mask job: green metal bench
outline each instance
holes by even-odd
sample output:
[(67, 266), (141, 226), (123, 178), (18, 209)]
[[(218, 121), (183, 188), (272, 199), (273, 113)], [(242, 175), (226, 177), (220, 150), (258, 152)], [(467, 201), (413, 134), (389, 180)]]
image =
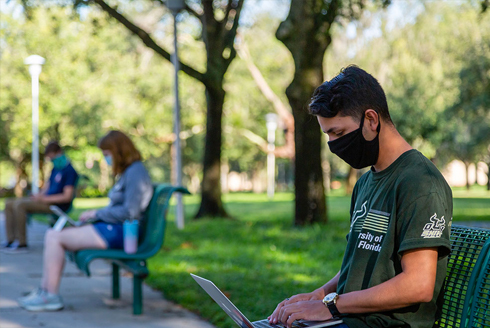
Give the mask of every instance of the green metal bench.
[[(489, 268), (490, 230), (453, 225), (451, 229), (451, 243), (452, 251), (448, 259), (448, 265), (447, 274), (444, 287), (443, 304), (440, 310), (440, 319), (434, 324), (433, 328), (443, 328), (490, 327), (489, 319), (485, 318), (479, 321), (477, 316), (484, 312), (488, 315), (489, 285)], [(486, 278), (481, 270), (486, 268)], [(486, 319), (486, 324), (477, 324), (475, 323), (485, 321)], [(477, 293), (476, 288), (482, 289)], [(487, 308), (482, 310), (482, 306)]]
[(83, 250), (76, 252), (67, 252), (68, 256), (78, 267), (82, 271), (88, 276), (90, 276), (89, 263), (95, 259), (105, 259), (112, 262), (112, 295), (113, 299), (119, 299), (120, 295), (119, 272), (119, 268), (122, 267), (133, 274), (133, 314), (138, 315), (142, 313), (142, 284), (144, 279), (149, 275), (149, 271), (146, 265), (146, 260), (154, 255), (159, 251), (163, 244), (164, 235), (166, 223), (166, 215), (171, 197), (174, 192), (180, 192), (184, 194), (190, 194), (188, 190), (182, 187), (161, 184), (154, 186), (154, 192), (152, 198), (144, 216), (141, 227), (142, 231), (142, 237), (139, 243), (137, 252), (133, 254), (128, 254), (121, 250)]
[(490, 238), (483, 247), (472, 274), (469, 284), (470, 288), (468, 291), (464, 307), (465, 310), (463, 314), (462, 322), (464, 322), (466, 327), (476, 327), (480, 328), (485, 327), (490, 327)]

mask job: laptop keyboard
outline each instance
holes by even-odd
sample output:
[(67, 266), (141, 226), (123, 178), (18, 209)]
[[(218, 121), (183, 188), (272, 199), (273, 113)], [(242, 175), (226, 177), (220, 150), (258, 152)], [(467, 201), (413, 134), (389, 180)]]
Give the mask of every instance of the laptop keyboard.
[(282, 328), (285, 326), (279, 325), (273, 325), (268, 323), (270, 322), (266, 319), (263, 320), (254, 322), (253, 324), (255, 328)]
[[(263, 320), (254, 322), (253, 323), (254, 327), (257, 328), (284, 328), (285, 326), (279, 324), (273, 325), (268, 323), (270, 322), (266, 319)], [(298, 321), (295, 321), (292, 326), (294, 328), (308, 327), (308, 326)]]

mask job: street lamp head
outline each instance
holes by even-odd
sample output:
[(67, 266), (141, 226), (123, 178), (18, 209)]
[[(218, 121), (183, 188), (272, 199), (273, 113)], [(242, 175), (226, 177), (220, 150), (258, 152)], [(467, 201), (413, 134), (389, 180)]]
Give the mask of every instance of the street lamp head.
[(45, 62), (45, 60), (43, 57), (36, 55), (32, 55), (30, 56), (24, 60), (24, 64), (29, 65), (29, 72), (31, 76), (39, 76), (42, 70), (42, 66)]
[(172, 12), (175, 15), (183, 9), (185, 8), (185, 1), (183, 0), (167, 0), (166, 5), (167, 3), (167, 6)]
[(276, 130), (277, 128), (277, 114), (273, 113), (268, 113), (270, 114), (266, 114), (266, 125), (268, 130)]
[(31, 55), (24, 60), (24, 64), (29, 65), (42, 65), (45, 63), (45, 59), (42, 57), (38, 55)]

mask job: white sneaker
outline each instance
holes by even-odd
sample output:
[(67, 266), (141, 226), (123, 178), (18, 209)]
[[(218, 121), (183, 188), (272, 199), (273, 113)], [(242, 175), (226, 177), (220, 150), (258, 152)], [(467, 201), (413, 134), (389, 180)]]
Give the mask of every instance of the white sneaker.
[(28, 293), (25, 293), (23, 294), (24, 296), (18, 299), (18, 302), (23, 302), (29, 299), (42, 293), (43, 291), (44, 290), (40, 287), (37, 288)]
[(60, 295), (53, 294), (46, 291), (42, 289), (37, 289), (39, 290), (35, 290), (25, 297), (19, 298), (18, 302), (20, 306), (29, 311), (55, 311), (63, 309), (64, 305), (62, 299)]

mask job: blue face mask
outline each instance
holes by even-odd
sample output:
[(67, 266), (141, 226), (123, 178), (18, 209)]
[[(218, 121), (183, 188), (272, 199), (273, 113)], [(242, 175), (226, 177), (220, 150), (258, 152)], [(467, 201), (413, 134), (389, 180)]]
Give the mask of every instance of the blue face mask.
[(104, 155), (104, 158), (108, 165), (111, 166), (112, 166), (113, 162), (112, 164), (112, 156), (110, 155)]
[(60, 170), (64, 168), (68, 165), (68, 161), (65, 155), (61, 155), (51, 160), (53, 164), (54, 168)]

